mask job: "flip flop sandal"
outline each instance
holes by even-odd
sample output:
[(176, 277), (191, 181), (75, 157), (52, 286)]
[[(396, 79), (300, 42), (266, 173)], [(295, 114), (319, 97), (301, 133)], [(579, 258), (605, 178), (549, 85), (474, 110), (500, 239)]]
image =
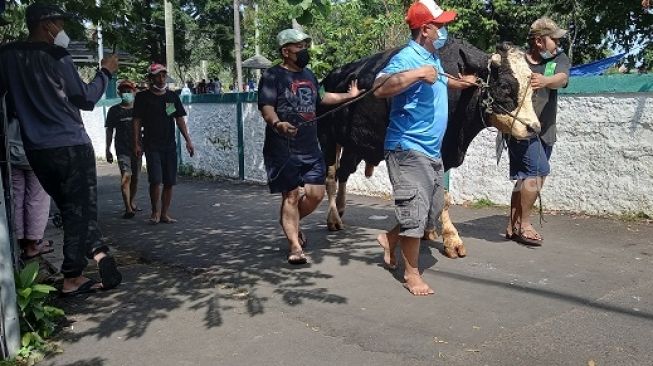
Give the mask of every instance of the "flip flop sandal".
[(134, 217), (135, 216), (135, 212), (125, 212), (122, 216), (123, 219), (130, 219)]
[(114, 258), (107, 255), (98, 262), (98, 267), (101, 280), (102, 284), (102, 290), (108, 290), (112, 289), (116, 287), (121, 283), (122, 279), (122, 274), (118, 271), (116, 263)]
[(302, 265), (307, 263), (307, 259), (303, 251), (299, 249), (299, 251), (290, 252), (287, 259), (289, 264), (296, 265)]
[(175, 219), (160, 219), (161, 224), (162, 223), (169, 224), (173, 224), (177, 222), (177, 220)]
[(45, 248), (45, 250), (41, 250), (41, 254), (45, 254), (50, 253), (54, 251), (54, 242), (53, 240), (49, 240), (45, 241), (42, 239), (41, 239), (37, 242), (37, 246), (40, 246), (41, 248)]
[(44, 254), (48, 254), (53, 252), (54, 250), (53, 246), (53, 242), (52, 240), (48, 240), (47, 242), (42, 239), (40, 239), (36, 244), (36, 246), (41, 248), (37, 254), (31, 255), (21, 254), (21, 260), (26, 261), (28, 261), (39, 257)]
[(147, 221), (148, 224), (151, 225), (155, 225), (159, 224), (160, 220), (158, 219), (149, 218)]
[(533, 246), (538, 247), (542, 246), (543, 242), (543, 239), (534, 239), (524, 236), (524, 230), (520, 230), (518, 234), (513, 234), (513, 236), (512, 240), (513, 240), (518, 243), (528, 246)]
[(84, 294), (95, 293), (97, 289), (92, 286), (95, 286), (98, 282), (93, 279), (89, 279), (81, 285), (75, 290), (68, 292), (64, 292), (62, 289), (60, 292), (60, 296), (68, 298), (68, 297), (72, 297)]

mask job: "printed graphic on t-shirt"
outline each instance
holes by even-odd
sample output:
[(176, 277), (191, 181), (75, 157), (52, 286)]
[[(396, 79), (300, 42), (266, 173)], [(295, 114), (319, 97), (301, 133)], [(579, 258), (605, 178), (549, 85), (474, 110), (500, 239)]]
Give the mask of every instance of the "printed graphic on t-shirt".
[(166, 103), (166, 107), (165, 110), (167, 115), (170, 116), (177, 111), (176, 110), (175, 104), (170, 102), (171, 103)]
[(304, 121), (309, 121), (315, 118), (315, 112), (317, 92), (314, 83), (308, 80), (293, 80), (289, 88), (285, 90), (285, 96), (289, 103), (297, 114), (301, 116)]

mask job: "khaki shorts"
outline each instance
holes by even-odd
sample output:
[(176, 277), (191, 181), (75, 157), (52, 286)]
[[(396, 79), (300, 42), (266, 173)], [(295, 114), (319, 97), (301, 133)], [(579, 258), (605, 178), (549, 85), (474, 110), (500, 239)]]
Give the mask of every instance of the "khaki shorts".
[(142, 165), (142, 157), (138, 157), (130, 155), (118, 155), (117, 157), (118, 165), (122, 176), (131, 176), (133, 175), (138, 176), (140, 173)]

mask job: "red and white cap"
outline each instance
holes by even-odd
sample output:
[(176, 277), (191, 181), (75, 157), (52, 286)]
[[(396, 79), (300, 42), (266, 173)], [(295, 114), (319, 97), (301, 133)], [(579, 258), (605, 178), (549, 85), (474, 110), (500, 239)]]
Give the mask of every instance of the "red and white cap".
[(455, 11), (445, 11), (439, 7), (439, 5), (433, 0), (418, 0), (409, 7), (405, 19), (410, 29), (416, 29), (426, 24), (433, 23), (445, 24), (451, 22), (456, 18), (457, 14)]
[(153, 63), (148, 68), (148, 74), (152, 75), (156, 75), (160, 73), (161, 72), (167, 72), (167, 70), (165, 66), (161, 64)]

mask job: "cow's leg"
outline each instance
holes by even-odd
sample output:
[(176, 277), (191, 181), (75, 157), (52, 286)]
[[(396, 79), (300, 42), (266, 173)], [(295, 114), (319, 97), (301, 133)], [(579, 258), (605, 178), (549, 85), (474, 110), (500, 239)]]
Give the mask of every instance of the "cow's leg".
[(466, 250), (456, 228), (454, 226), (449, 215), (449, 210), (451, 199), (449, 192), (446, 192), (444, 206), (440, 219), (442, 224), (442, 233), (444, 248), (444, 253), (447, 257), (452, 258), (465, 257), (467, 254)]
[(328, 166), (326, 180), (326, 190), (328, 198), (327, 226), (328, 230), (333, 231), (342, 230), (344, 226), (341, 219), (336, 202), (337, 194), (337, 177), (336, 173), (338, 168), (341, 149), (338, 145), (336, 148), (336, 158), (333, 165)]
[(365, 162), (365, 177), (368, 178), (372, 177), (373, 174), (375, 169), (375, 165)]
[(356, 171), (358, 166), (362, 160), (356, 153), (346, 147), (343, 147), (340, 152), (340, 156), (338, 160), (338, 166), (336, 172), (336, 177), (338, 184), (338, 189), (336, 199), (336, 205), (337, 211), (341, 219), (344, 216), (346, 204), (347, 185), (348, 177)]
[(338, 188), (336, 198), (336, 206), (338, 214), (341, 219), (344, 216), (346, 204), (347, 185), (347, 181), (338, 180)]

